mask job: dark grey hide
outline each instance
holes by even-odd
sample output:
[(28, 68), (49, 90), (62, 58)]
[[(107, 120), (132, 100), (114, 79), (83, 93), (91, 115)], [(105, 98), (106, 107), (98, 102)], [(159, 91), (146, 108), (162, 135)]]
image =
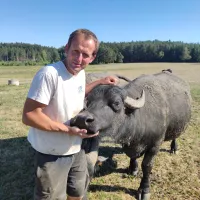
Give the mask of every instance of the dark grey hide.
[[(98, 155), (100, 139), (99, 137), (93, 137), (95, 138), (83, 139), (82, 146), (81, 148), (85, 150), (87, 162), (89, 175), (90, 180), (91, 180), (96, 170), (96, 166), (98, 162), (100, 163), (104, 161), (101, 159), (105, 159), (106, 161), (106, 158), (103, 158), (99, 159)], [(86, 76), (86, 84), (88, 84), (95, 81), (106, 77), (110, 75), (117, 77), (119, 80), (118, 86), (123, 85), (126, 83), (123, 81), (129, 82), (132, 81), (126, 77), (119, 75), (115, 75), (107, 73), (87, 73)], [(87, 194), (85, 194), (83, 198), (83, 200), (87, 200)], [(87, 101), (88, 100), (85, 100), (85, 105)], [(120, 80), (124, 80), (122, 81)]]
[[(82, 149), (84, 149), (86, 153), (86, 156), (88, 165), (88, 169), (90, 177), (91, 178), (92, 178), (95, 170), (95, 165), (98, 159), (98, 154), (100, 138), (99, 137), (95, 137), (95, 138), (88, 139), (84, 139), (82, 143)], [(117, 77), (119, 80), (119, 81), (118, 85), (120, 86), (124, 85), (125, 82), (122, 82), (124, 81), (128, 82), (132, 81), (126, 77), (119, 75), (115, 75), (107, 73), (87, 73), (86, 76), (86, 84), (88, 84), (95, 81), (106, 77), (110, 75)], [(85, 100), (85, 105), (87, 101), (88, 100)], [(122, 81), (120, 80), (124, 80)]]
[(138, 199), (146, 200), (150, 199), (150, 182), (149, 177), (152, 169), (154, 156), (158, 153), (160, 145), (165, 141), (169, 140), (173, 140), (171, 149), (176, 151), (175, 139), (180, 136), (185, 129), (191, 117), (191, 100), (190, 89), (187, 83), (178, 77), (167, 71), (164, 71), (160, 73), (151, 75), (143, 75), (135, 79), (122, 88), (117, 86), (107, 85), (101, 85), (94, 88), (87, 97), (87, 107), (74, 118), (72, 119), (71, 124), (88, 130), (88, 133), (92, 134), (98, 131), (105, 136), (110, 136), (115, 139), (116, 143), (121, 143), (124, 151), (131, 159), (129, 168), (134, 175), (137, 171), (137, 164), (136, 159), (144, 154), (142, 165), (143, 176), (138, 191)]

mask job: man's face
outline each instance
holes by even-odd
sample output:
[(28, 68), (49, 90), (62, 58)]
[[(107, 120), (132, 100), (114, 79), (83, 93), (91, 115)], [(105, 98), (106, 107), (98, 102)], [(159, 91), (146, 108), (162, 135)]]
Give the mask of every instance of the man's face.
[(77, 74), (83, 69), (90, 63), (94, 60), (95, 56), (94, 57), (93, 53), (95, 50), (95, 43), (93, 39), (88, 39), (86, 40), (83, 35), (79, 35), (78, 37), (74, 38), (72, 42), (70, 48), (67, 44), (65, 48), (65, 52), (67, 55), (66, 61), (66, 66), (69, 72), (75, 75), (76, 74)]

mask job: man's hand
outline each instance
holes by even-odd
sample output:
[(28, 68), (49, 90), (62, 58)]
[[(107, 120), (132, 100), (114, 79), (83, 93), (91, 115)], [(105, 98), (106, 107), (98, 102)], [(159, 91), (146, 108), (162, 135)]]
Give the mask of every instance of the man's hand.
[(113, 76), (108, 76), (104, 78), (103, 77), (101, 84), (108, 84), (117, 85), (119, 83), (119, 79), (117, 77)]
[(84, 139), (85, 138), (89, 138), (97, 136), (99, 133), (100, 132), (98, 132), (94, 134), (87, 134), (87, 130), (85, 129), (80, 129), (77, 127), (69, 127), (69, 129), (68, 134), (72, 135), (76, 135), (79, 136)]
[(117, 85), (119, 83), (119, 79), (115, 76), (107, 76), (107, 77), (100, 79), (97, 80), (91, 83), (86, 85), (86, 89), (85, 91), (86, 97), (87, 95), (95, 86), (103, 84), (104, 85), (110, 84), (113, 85)]

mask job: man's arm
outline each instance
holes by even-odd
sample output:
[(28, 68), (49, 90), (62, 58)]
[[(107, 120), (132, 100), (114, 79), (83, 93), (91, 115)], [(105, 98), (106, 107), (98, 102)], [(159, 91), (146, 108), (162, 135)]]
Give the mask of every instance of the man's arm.
[(117, 77), (113, 76), (107, 76), (107, 77), (97, 80), (91, 83), (86, 85), (86, 87), (85, 94), (87, 95), (92, 89), (98, 85), (103, 84), (110, 84), (114, 85), (118, 84), (119, 80)]
[(23, 113), (22, 118), (22, 122), (26, 125), (42, 130), (47, 131), (60, 132), (67, 133), (73, 135), (77, 135), (83, 138), (87, 138), (96, 136), (98, 133), (93, 135), (89, 135), (87, 134), (87, 130), (83, 129), (80, 129), (76, 127), (71, 127), (66, 125), (62, 123), (51, 120), (48, 116), (43, 113), (42, 110), (48, 105), (42, 104), (29, 98), (27, 98), (24, 105)]
[(52, 120), (46, 115), (41, 111), (48, 105), (43, 104), (29, 98), (27, 98), (24, 105), (23, 113), (22, 118), (22, 122), (26, 125), (42, 130), (47, 131), (53, 131), (57, 132), (59, 131), (64, 132), (68, 132), (68, 127), (63, 124)]

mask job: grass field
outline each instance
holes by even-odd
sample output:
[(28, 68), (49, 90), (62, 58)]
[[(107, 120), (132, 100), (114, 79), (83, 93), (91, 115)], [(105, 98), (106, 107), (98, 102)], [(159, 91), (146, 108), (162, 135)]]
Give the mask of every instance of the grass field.
[[(164, 69), (172, 68), (173, 72), (190, 83), (193, 100), (192, 111), (192, 119), (187, 130), (178, 140), (179, 148), (179, 155), (170, 155), (168, 151), (170, 144), (169, 142), (164, 143), (161, 147), (159, 154), (156, 158), (151, 177), (151, 200), (196, 200), (200, 199), (200, 64), (158, 63), (139, 63), (137, 64), (115, 64), (92, 66), (88, 67), (87, 72), (98, 72), (102, 71), (110, 73), (125, 75), (129, 78), (134, 78), (142, 74), (156, 73)], [(21, 123), (22, 108), (32, 79), (35, 73), (40, 67), (0, 67), (0, 161), (0, 200), (31, 200), (33, 189), (33, 153), (26, 139), (28, 128)], [(96, 177), (92, 181), (89, 192), (89, 199), (104, 200), (130, 200), (135, 199), (135, 195), (141, 179), (142, 174), (140, 169), (139, 175), (135, 177), (123, 173), (128, 166), (128, 158), (121, 150), (119, 144), (114, 144), (108, 137), (101, 143), (101, 154), (110, 156), (113, 155), (113, 160), (117, 163), (117, 167), (114, 167), (110, 164)], [(7, 86), (8, 79), (17, 78), (20, 82), (19, 86)], [(141, 157), (138, 162), (141, 163)]]

